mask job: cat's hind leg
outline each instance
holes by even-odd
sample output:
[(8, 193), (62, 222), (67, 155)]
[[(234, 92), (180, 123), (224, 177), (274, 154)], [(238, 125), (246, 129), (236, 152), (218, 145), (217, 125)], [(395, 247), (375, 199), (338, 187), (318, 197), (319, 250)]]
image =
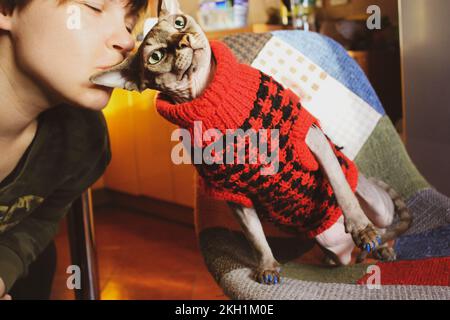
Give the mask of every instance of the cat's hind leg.
[[(360, 173), (358, 176), (358, 185), (355, 193), (362, 210), (369, 219), (375, 226), (379, 234), (383, 235), (386, 228), (390, 226), (394, 220), (395, 208), (393, 201), (387, 192), (377, 184)], [(334, 265), (348, 265), (351, 261), (351, 255), (355, 246), (351, 235), (345, 232), (344, 218), (342, 216), (332, 227), (316, 237), (316, 240), (326, 254), (326, 263)], [(393, 261), (396, 257), (395, 251), (386, 244), (383, 244), (375, 249), (373, 254), (375, 258), (384, 261)], [(369, 253), (364, 249), (357, 258), (357, 262), (363, 262)]]
[[(412, 219), (408, 211), (406, 204), (397, 192), (387, 184), (374, 178), (366, 178), (361, 172), (359, 175), (356, 195), (361, 207), (369, 219), (376, 227), (383, 240), (381, 246), (373, 252), (373, 256), (377, 259), (384, 261), (396, 261), (396, 256), (395, 250), (389, 246), (386, 242), (399, 236), (409, 228)], [(356, 261), (361, 262), (367, 257), (368, 252), (362, 252)], [(394, 229), (393, 225), (394, 218), (397, 213), (399, 217), (399, 222)]]

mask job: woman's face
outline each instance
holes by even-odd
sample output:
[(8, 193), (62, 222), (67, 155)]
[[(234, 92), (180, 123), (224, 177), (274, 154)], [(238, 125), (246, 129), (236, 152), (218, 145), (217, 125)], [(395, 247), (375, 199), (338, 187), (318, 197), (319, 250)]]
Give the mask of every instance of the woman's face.
[(136, 16), (131, 15), (127, 6), (128, 0), (101, 0), (67, 1), (61, 4), (56, 0), (33, 0), (22, 10), (15, 10), (12, 20), (11, 32), (17, 63), (22, 71), (32, 77), (45, 92), (59, 100), (90, 109), (99, 110), (105, 107), (112, 93), (112, 89), (97, 86), (89, 82), (90, 76), (102, 69), (120, 63), (134, 47), (134, 39), (130, 33), (136, 22)]

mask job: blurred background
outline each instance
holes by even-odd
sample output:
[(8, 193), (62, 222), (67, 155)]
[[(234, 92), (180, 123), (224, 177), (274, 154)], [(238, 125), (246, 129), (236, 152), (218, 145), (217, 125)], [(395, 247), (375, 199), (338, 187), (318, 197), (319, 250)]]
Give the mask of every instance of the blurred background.
[[(298, 29), (321, 33), (334, 39), (344, 46), (365, 72), (419, 169), (436, 188), (445, 194), (450, 195), (450, 170), (448, 165), (450, 154), (450, 136), (448, 124), (450, 120), (449, 92), (445, 89), (449, 79), (450, 36), (442, 12), (450, 12), (449, 2), (445, 0), (316, 0), (254, 0), (246, 1), (180, 0), (183, 10), (201, 23), (210, 39), (217, 39), (232, 34), (247, 32), (267, 32), (275, 30)], [(160, 117), (154, 107), (156, 92), (149, 90), (143, 93), (115, 90), (112, 98), (104, 113), (108, 123), (113, 156), (112, 162), (104, 176), (93, 186), (93, 198), (101, 295), (102, 299), (221, 299), (225, 298), (206, 269), (198, 249), (193, 226), (194, 184), (194, 168), (189, 165), (174, 165), (170, 159), (171, 149), (176, 144), (169, 139), (175, 127)], [(66, 288), (66, 269), (70, 262), (66, 229), (63, 224), (58, 240), (58, 268), (53, 295), (54, 299), (73, 299), (73, 292)], [(152, 1), (144, 18), (138, 26), (135, 34), (138, 44), (155, 22), (157, 1)], [(377, 5), (381, 9), (382, 25), (381, 30), (369, 30), (365, 24), (368, 18), (367, 7)]]

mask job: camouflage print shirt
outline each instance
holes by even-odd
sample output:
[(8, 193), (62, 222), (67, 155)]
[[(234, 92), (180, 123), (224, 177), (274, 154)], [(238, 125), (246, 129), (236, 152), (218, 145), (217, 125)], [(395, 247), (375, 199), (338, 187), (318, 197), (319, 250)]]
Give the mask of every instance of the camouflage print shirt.
[(111, 158), (107, 127), (102, 113), (68, 106), (60, 105), (41, 114), (38, 120), (39, 125), (34, 139), (12, 173), (0, 183), (0, 275), (9, 291), (17, 279), (26, 275), (29, 266), (50, 242), (56, 234), (60, 220), (64, 217), (74, 200), (103, 174)]

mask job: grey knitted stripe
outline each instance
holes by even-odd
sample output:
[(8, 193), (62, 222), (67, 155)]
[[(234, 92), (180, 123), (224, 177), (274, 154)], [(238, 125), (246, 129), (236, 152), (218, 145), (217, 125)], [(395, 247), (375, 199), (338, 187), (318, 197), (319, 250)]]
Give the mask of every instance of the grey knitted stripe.
[(416, 234), (424, 232), (450, 224), (450, 199), (444, 195), (433, 189), (425, 189), (418, 192), (407, 201), (407, 205), (413, 217), (413, 224), (410, 230), (405, 234)]
[(252, 270), (245, 268), (235, 270), (225, 275), (221, 280), (220, 284), (226, 295), (233, 299), (258, 300), (327, 300), (331, 299), (344, 300), (414, 300), (418, 299), (431, 300), (450, 300), (450, 287), (430, 286), (408, 286), (398, 285), (382, 286), (381, 289), (369, 289), (365, 286), (360, 285), (338, 284), (331, 284), (315, 282), (309, 282), (284, 278), (280, 285), (272, 286), (263, 285), (254, 281), (250, 278)]
[(239, 34), (226, 37), (222, 39), (233, 52), (234, 54), (240, 62), (249, 65), (251, 65), (257, 56), (266, 44), (272, 37), (271, 33), (258, 34), (252, 33), (245, 33), (243, 34)]

